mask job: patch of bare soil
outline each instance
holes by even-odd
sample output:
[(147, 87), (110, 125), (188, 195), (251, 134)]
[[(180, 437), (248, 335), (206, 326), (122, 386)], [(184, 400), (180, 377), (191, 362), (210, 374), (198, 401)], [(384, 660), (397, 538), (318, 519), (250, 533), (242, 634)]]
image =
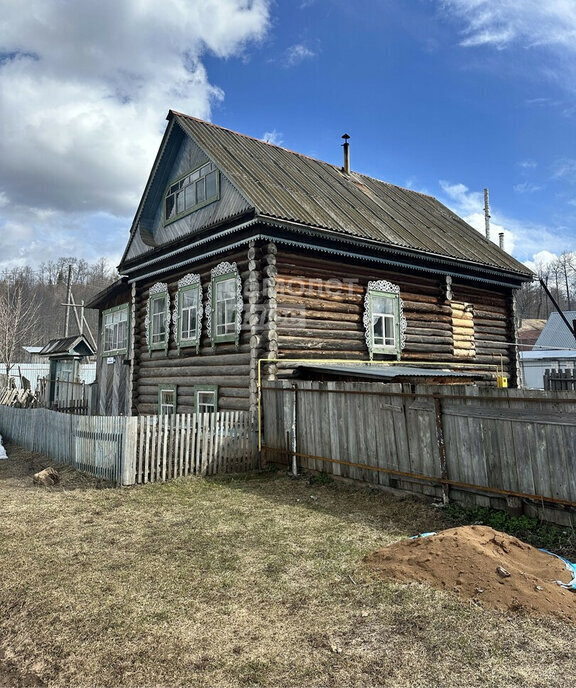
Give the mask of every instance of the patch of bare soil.
[(556, 581), (567, 583), (572, 579), (570, 573), (566, 568), (564, 562), (518, 539), (485, 526), (466, 526), (446, 530), (430, 536), (400, 541), (367, 556), (364, 562), (384, 578), (402, 582), (426, 583), (436, 588), (453, 592), (462, 598), (474, 600), (479, 605), (508, 611), (523, 612), (532, 616), (553, 616), (576, 622), (576, 592), (562, 588)]

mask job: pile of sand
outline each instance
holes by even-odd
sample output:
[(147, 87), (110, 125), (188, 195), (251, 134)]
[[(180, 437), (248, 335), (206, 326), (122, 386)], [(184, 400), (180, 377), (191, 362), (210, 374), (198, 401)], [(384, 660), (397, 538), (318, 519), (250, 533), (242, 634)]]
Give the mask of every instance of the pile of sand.
[(466, 599), (473, 599), (478, 605), (511, 611), (521, 611), (536, 616), (550, 615), (576, 621), (576, 592), (561, 587), (555, 581), (569, 582), (572, 578), (563, 561), (515, 538), (485, 526), (466, 526), (443, 531), (431, 536), (397, 542), (366, 557), (365, 563), (386, 578), (397, 581), (426, 583), (436, 588), (451, 591)]

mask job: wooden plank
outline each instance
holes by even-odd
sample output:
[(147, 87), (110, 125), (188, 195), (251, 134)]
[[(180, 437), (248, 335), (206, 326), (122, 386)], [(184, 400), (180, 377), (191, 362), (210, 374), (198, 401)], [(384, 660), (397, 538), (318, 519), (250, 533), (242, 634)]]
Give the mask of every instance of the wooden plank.
[(174, 434), (173, 443), (173, 457), (171, 462), (172, 470), (172, 477), (181, 477), (179, 450), (180, 452), (180, 443), (181, 439), (180, 434), (180, 414), (175, 414), (173, 421)]

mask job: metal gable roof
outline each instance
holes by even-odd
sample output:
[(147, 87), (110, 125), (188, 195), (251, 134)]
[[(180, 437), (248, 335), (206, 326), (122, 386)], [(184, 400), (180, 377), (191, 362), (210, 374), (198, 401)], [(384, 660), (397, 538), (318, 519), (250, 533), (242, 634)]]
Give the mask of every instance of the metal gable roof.
[(423, 252), (518, 274), (522, 279), (530, 279), (532, 274), (529, 269), (483, 236), (433, 197), (353, 172), (346, 174), (338, 167), (179, 113), (171, 112), (168, 119), (175, 118), (184, 131), (195, 140), (252, 204), (260, 216), (292, 222), (380, 244)]
[(95, 353), (93, 349), (83, 335), (72, 335), (74, 336), (51, 340), (42, 349), (39, 353), (50, 357), (63, 355), (70, 356), (89, 356)]
[[(547, 322), (536, 342), (535, 348), (564, 349), (572, 349), (576, 348), (576, 340), (568, 328), (558, 312), (551, 313)], [(564, 311), (564, 315), (568, 321), (572, 323), (576, 318), (576, 311)]]

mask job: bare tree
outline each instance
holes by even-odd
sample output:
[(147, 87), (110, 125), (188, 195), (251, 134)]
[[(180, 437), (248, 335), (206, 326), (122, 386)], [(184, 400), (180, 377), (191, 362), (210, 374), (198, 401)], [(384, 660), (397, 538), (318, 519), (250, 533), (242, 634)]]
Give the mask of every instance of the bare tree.
[(0, 289), (0, 363), (5, 368), (6, 380), (8, 382), (11, 368), (20, 356), (20, 347), (25, 344), (35, 331), (38, 308), (36, 301), (30, 298), (26, 298), (22, 285), (18, 283), (12, 285), (8, 282)]

